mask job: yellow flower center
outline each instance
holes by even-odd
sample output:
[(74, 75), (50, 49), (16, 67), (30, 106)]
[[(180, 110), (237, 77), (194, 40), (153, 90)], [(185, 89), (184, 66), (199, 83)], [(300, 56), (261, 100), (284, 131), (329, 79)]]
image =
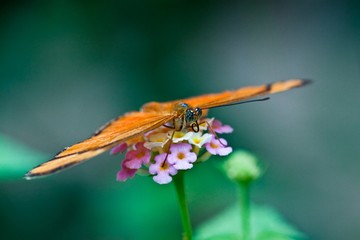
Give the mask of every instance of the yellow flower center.
[(210, 143), (211, 148), (217, 148), (220, 146), (218, 144), (211, 142)]
[(160, 170), (162, 171), (166, 171), (169, 167), (168, 163), (166, 162), (160, 165)]
[(177, 156), (179, 160), (183, 160), (185, 158), (185, 154), (183, 152), (179, 152), (177, 155)]
[(174, 138), (180, 138), (184, 136), (185, 134), (184, 133), (180, 131), (176, 131), (174, 134)]
[(137, 158), (141, 158), (145, 156), (145, 152), (143, 151), (139, 152), (138, 152), (136, 156)]

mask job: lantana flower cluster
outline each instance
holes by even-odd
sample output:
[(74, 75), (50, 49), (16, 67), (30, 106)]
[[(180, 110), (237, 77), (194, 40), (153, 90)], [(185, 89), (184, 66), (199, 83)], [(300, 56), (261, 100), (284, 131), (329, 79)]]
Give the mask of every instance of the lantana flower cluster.
[(129, 178), (131, 178), (137, 173), (141, 173), (147, 175), (152, 175), (154, 181), (160, 184), (166, 184), (171, 182), (173, 177), (178, 171), (191, 169), (195, 163), (206, 160), (212, 155), (226, 156), (232, 152), (232, 148), (227, 145), (227, 141), (223, 138), (219, 138), (217, 134), (230, 133), (234, 130), (228, 125), (223, 125), (220, 121), (213, 119), (205, 119), (204, 123), (199, 125), (199, 131), (196, 132), (186, 129), (174, 132), (174, 129), (162, 126), (128, 142), (122, 143), (112, 149), (110, 154), (115, 154), (126, 151), (125, 157), (121, 165), (122, 169), (117, 174), (117, 181), (125, 181)]

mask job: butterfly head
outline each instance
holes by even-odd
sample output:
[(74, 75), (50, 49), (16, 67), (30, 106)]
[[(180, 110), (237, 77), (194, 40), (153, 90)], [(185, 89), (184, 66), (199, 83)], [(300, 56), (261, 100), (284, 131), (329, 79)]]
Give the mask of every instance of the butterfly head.
[[(178, 118), (181, 122), (179, 127), (181, 128), (186, 127), (191, 127), (194, 132), (198, 132), (199, 130), (199, 124), (198, 122), (201, 118), (203, 113), (201, 108), (197, 107), (194, 108), (185, 103), (180, 103), (176, 106), (176, 110), (179, 116)], [(180, 128), (175, 128), (178, 129)]]
[(185, 114), (184, 117), (185, 121), (189, 123), (198, 121), (201, 118), (202, 114), (202, 109), (198, 107), (194, 108), (188, 108), (185, 110)]

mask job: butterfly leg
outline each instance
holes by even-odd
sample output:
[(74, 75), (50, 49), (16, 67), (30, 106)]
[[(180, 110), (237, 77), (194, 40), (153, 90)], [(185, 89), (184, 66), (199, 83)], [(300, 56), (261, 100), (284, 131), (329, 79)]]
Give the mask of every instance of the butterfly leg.
[(208, 121), (204, 121), (199, 124), (206, 123), (208, 125), (208, 129), (215, 137), (220, 143), (222, 145), (225, 147), (227, 147), (227, 145), (222, 142), (216, 133), (213, 129), (211, 125)]
[(165, 149), (166, 147), (165, 153), (166, 151), (166, 155), (163, 161), (162, 166), (163, 167), (165, 167), (165, 164), (167, 160), (170, 150), (171, 144), (172, 144), (172, 140), (175, 134), (176, 130), (173, 130), (173, 131), (170, 138), (169, 142), (166, 144)]
[(163, 126), (168, 128), (173, 129), (176, 131), (181, 131), (183, 128), (183, 124), (184, 120), (182, 118), (180, 121), (177, 119), (173, 119), (172, 124), (173, 125), (168, 125), (164, 124)]

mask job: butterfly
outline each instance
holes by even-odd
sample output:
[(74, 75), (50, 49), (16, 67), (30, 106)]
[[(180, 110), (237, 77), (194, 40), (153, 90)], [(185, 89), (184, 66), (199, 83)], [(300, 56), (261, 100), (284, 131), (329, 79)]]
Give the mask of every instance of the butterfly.
[(173, 128), (178, 131), (184, 128), (189, 128), (196, 132), (199, 131), (199, 120), (205, 115), (209, 109), (217, 107), (238, 104), (245, 100), (264, 95), (285, 91), (308, 84), (311, 80), (295, 79), (285, 80), (263, 85), (244, 87), (236, 90), (219, 93), (202, 95), (185, 99), (176, 100), (162, 103), (156, 102), (150, 102), (143, 105), (140, 111), (129, 112), (112, 120), (103, 126), (87, 139), (65, 148), (48, 161), (39, 165), (28, 172), (24, 178), (29, 179), (54, 173), (85, 161), (102, 153), (125, 141), (129, 141), (161, 126), (165, 126)]

